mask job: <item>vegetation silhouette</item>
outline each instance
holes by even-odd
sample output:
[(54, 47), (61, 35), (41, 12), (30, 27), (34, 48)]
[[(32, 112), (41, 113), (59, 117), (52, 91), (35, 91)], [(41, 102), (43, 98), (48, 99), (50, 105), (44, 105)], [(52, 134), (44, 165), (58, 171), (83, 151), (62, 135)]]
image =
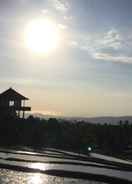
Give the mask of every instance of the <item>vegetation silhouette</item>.
[(35, 149), (42, 149), (46, 147), (58, 148), (68, 150), (85, 153), (88, 153), (88, 146), (91, 146), (94, 151), (104, 153), (111, 155), (128, 155), (129, 152), (131, 156), (132, 134), (132, 125), (126, 120), (125, 122), (119, 121), (118, 125), (98, 124), (87, 123), (82, 121), (78, 122), (72, 122), (64, 120), (58, 120), (54, 118), (51, 118), (47, 120), (43, 119), (35, 118), (32, 116), (30, 116), (26, 119), (22, 119), (10, 117), (0, 118), (0, 147), (9, 147), (13, 146), (17, 147), (29, 147)]

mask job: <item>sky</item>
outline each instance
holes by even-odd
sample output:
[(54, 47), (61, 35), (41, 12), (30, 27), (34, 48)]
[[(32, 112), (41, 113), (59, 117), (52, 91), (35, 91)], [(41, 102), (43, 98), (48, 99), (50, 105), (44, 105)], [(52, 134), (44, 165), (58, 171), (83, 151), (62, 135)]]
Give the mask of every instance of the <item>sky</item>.
[[(132, 114), (132, 27), (132, 0), (44, 0), (5, 0), (0, 2), (0, 92), (12, 87), (31, 99), (29, 103), (32, 107), (32, 111), (51, 115), (74, 116), (119, 116)], [(34, 20), (41, 20), (49, 19), (54, 23), (59, 31), (60, 41), (57, 48), (47, 53), (35, 53), (31, 48), (27, 48), (25, 41), (25, 31), (28, 25)]]

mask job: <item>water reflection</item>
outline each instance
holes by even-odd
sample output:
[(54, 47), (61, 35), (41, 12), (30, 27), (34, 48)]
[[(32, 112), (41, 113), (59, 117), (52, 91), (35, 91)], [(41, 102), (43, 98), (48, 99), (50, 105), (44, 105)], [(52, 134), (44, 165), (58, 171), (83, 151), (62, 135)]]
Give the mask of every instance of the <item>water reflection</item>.
[(29, 173), (18, 171), (14, 171), (6, 169), (0, 169), (0, 184), (63, 184), (63, 178), (61, 177), (49, 176), (45, 174), (35, 173)]
[(29, 182), (27, 183), (32, 184), (42, 184), (44, 181), (43, 182), (40, 174), (35, 174), (31, 177), (29, 177)]
[(39, 169), (44, 171), (48, 169), (49, 164), (37, 163), (33, 163), (29, 165), (31, 166), (30, 167), (35, 169)]
[(79, 179), (74, 179), (70, 178), (50, 176), (45, 174), (35, 173), (29, 173), (18, 171), (14, 171), (6, 169), (0, 169), (0, 184), (74, 184), (81, 184), (79, 183), (88, 184), (105, 184), (107, 183), (91, 181)]

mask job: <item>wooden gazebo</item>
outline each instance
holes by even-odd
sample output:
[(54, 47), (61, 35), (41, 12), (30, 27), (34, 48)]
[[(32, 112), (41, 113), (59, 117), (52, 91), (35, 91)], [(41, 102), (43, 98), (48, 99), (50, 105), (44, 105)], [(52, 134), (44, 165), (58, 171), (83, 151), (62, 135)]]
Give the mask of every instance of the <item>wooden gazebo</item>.
[(9, 89), (0, 94), (0, 114), (6, 116), (11, 116), (21, 118), (19, 117), (25, 118), (25, 113), (26, 111), (30, 111), (31, 109), (31, 107), (29, 107), (25, 106), (25, 101), (30, 99), (28, 99), (28, 98), (22, 95), (13, 89), (11, 88), (9, 88)]

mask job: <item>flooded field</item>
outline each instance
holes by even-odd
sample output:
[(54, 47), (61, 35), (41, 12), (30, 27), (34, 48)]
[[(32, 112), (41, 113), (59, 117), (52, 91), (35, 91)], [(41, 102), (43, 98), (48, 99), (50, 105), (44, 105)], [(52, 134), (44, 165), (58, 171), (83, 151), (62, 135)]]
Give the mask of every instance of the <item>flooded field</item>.
[(5, 169), (0, 169), (0, 183), (3, 184), (78, 184), (82, 183), (87, 184), (104, 184), (106, 183), (90, 181), (86, 180), (76, 179), (72, 179), (61, 177), (50, 176), (45, 174), (33, 173), (29, 173), (13, 171)]
[(14, 184), (46, 184), (78, 184), (82, 183), (87, 184), (103, 184), (108, 183), (112, 180), (111, 178), (115, 179), (117, 183), (121, 180), (127, 182), (132, 182), (132, 162), (125, 161), (111, 157), (106, 156), (93, 153), (91, 153), (88, 155), (78, 154), (76, 153), (53, 149), (46, 149), (40, 152), (32, 151), (28, 151), (8, 149), (0, 149), (0, 184), (5, 184), (9, 183)]

